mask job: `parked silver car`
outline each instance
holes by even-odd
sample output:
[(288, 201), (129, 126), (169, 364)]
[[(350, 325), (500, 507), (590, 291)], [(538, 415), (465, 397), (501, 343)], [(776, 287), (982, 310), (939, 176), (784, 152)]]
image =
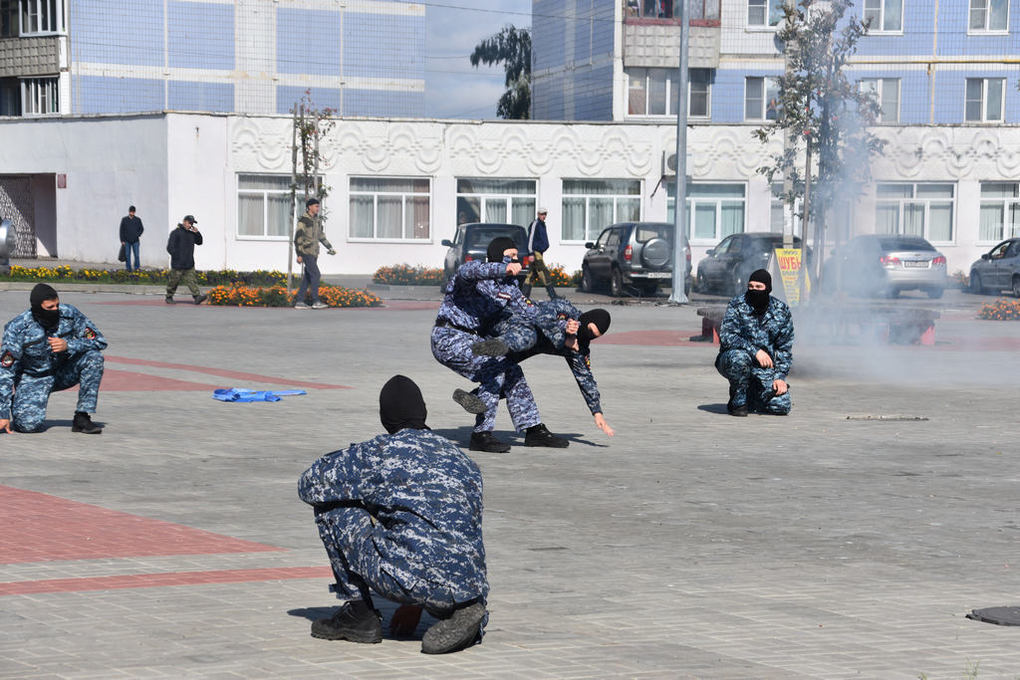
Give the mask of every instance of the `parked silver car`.
[(998, 244), (971, 265), (970, 272), (970, 291), (978, 294), (991, 291), (997, 293), (1005, 289), (1010, 289), (1015, 297), (1020, 297), (1020, 238), (1012, 238)]
[(838, 290), (857, 295), (881, 295), (894, 298), (903, 290), (923, 290), (932, 298), (941, 298), (947, 283), (946, 270), (946, 257), (923, 238), (904, 235), (872, 234), (855, 237), (834, 252), (823, 267), (822, 288), (826, 293)]

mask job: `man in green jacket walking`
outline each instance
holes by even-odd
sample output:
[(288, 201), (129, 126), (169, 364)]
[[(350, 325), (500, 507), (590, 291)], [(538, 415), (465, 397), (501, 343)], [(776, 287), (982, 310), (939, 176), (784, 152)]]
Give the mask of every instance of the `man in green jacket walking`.
[[(320, 302), (318, 293), (320, 278), (320, 273), (317, 263), (320, 242), (326, 247), (328, 255), (335, 255), (336, 252), (324, 235), (318, 217), (320, 202), (315, 198), (311, 198), (306, 201), (306, 212), (299, 218), (294, 240), (297, 262), (304, 265), (304, 273), (296, 297), (295, 309), (321, 309), (329, 306)], [(310, 307), (305, 301), (306, 292), (310, 294), (311, 302)]]

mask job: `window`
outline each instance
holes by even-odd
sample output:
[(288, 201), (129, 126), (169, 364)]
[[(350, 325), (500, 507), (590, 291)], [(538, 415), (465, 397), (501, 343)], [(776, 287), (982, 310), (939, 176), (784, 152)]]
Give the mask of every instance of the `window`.
[(627, 16), (649, 18), (674, 18), (674, 10), (679, 10), (679, 8), (674, 6), (683, 0), (627, 0), (626, 6), (627, 10)]
[(693, 22), (713, 22), (718, 23), (720, 19), (720, 5), (719, 0), (688, 0), (689, 20)]
[(19, 13), (18, 0), (0, 0), (0, 37), (17, 37), (19, 33)]
[(754, 26), (763, 27), (767, 26), (774, 27), (784, 18), (784, 0), (747, 0), (747, 22), (748, 26)]
[(281, 240), (289, 239), (291, 231), (290, 185), (291, 177), (286, 175), (243, 175), (238, 175), (238, 218), (237, 235), (241, 238), (251, 238)]
[[(675, 69), (649, 68), (631, 68), (626, 70), (628, 81), (628, 114), (636, 116), (676, 116), (678, 108), (679, 82), (679, 71)], [(688, 115), (692, 117), (708, 117), (710, 113), (710, 91), (712, 76), (712, 69), (695, 68), (689, 70), (688, 95)]]
[(617, 222), (641, 220), (641, 184), (640, 180), (563, 180), (563, 209), (562, 240), (582, 242), (593, 239), (604, 227)]
[(13, 78), (0, 79), (0, 116), (22, 116), (20, 80)]
[[(741, 184), (721, 184), (687, 183), (687, 222), (685, 232), (692, 241), (715, 242), (732, 234), (741, 233), (745, 230), (745, 186)], [(667, 222), (675, 221), (675, 185), (670, 182), (667, 186)], [(691, 225), (692, 221), (694, 226), (692, 235)]]
[(900, 79), (862, 79), (860, 83), (861, 91), (875, 95), (880, 108), (878, 122), (885, 123), (898, 123), (900, 95)]
[(536, 217), (536, 182), (532, 180), (518, 180), (484, 179), (458, 179), (457, 184), (457, 224), (472, 222), (508, 223), (526, 226)]
[(19, 35), (26, 35), (63, 32), (63, 0), (21, 0), (21, 7)]
[(746, 77), (745, 82), (745, 120), (776, 120), (780, 108), (779, 95), (779, 82), (777, 77)]
[(865, 22), (870, 22), (869, 33), (884, 32), (902, 32), (902, 24), (903, 4), (902, 0), (865, 0), (863, 16)]
[(350, 182), (350, 193), (349, 238), (356, 239), (397, 240), (427, 240), (430, 234), (430, 180), (425, 178), (373, 178), (351, 177)]
[(876, 188), (876, 233), (911, 235), (925, 238), (933, 242), (951, 242), (953, 238), (954, 184), (878, 184)]
[(995, 241), (1020, 236), (1020, 183), (989, 183), (981, 183), (980, 196), (979, 241)]
[(21, 100), (23, 105), (22, 114), (26, 116), (50, 115), (59, 113), (58, 91), (58, 78), (29, 78), (21, 80)]
[(1008, 28), (1008, 0), (970, 0), (969, 23), (969, 30), (975, 32), (1006, 32)]
[(1003, 120), (1003, 107), (1005, 78), (967, 78), (966, 83), (965, 118), (969, 122), (991, 122)]

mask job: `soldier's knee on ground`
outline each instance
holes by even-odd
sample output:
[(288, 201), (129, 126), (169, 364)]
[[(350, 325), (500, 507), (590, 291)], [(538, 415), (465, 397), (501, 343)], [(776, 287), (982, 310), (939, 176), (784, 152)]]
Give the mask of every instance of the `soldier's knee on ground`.
[(42, 429), (45, 421), (45, 412), (40, 413), (22, 414), (14, 415), (11, 422), (11, 428), (18, 432), (27, 433), (37, 432)]

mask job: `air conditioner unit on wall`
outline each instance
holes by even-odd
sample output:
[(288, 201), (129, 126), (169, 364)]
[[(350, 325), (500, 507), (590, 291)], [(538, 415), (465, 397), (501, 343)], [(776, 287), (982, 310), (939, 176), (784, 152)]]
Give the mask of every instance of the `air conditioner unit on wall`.
[[(671, 153), (664, 150), (662, 157), (662, 177), (676, 177), (677, 164), (676, 161), (677, 157), (676, 153)], [(692, 180), (691, 173), (691, 169), (693, 164), (693, 160), (689, 154), (687, 160), (686, 174), (688, 183)]]

